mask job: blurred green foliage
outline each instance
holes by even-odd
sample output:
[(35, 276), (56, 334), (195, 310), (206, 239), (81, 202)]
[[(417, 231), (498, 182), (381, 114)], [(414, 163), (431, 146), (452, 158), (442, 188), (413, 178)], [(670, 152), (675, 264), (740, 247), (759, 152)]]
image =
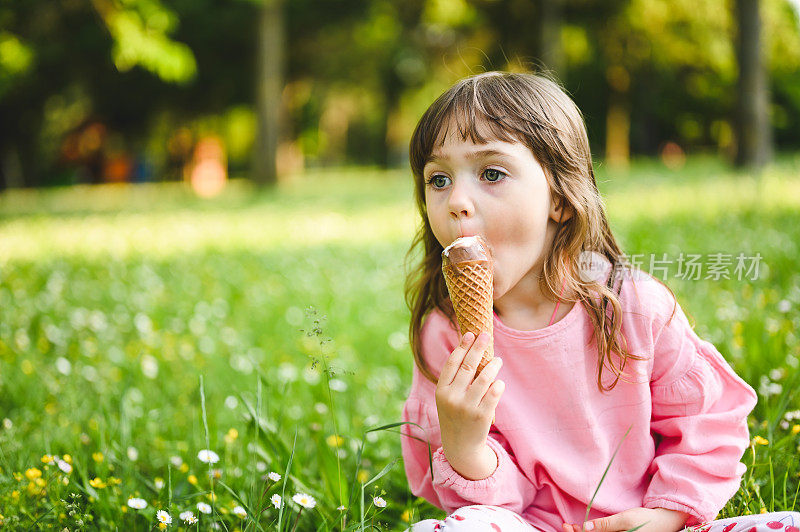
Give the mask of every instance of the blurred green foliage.
[[(228, 162), (233, 175), (247, 175), (256, 129), (253, 109), (260, 1), (180, 0), (122, 0), (62, 1), (32, 0), (0, 3), (0, 172), (20, 172), (30, 185), (87, 181), (64, 157), (64, 137), (96, 120), (108, 127), (108, 150), (141, 156), (153, 169), (146, 179), (170, 179), (168, 146), (176, 131), (185, 126), (198, 137), (210, 133), (221, 136), (229, 150)], [(487, 69), (530, 69), (540, 65), (543, 51), (533, 28), (539, 15), (537, 3), (506, 0), (321, 1), (295, 0), (283, 2), (286, 45), (284, 101), (274, 103), (285, 108), (283, 171), (291, 173), (294, 163), (307, 167), (349, 164), (406, 165), (407, 141), (417, 119), (433, 98), (458, 78)], [(736, 36), (730, 5), (722, 2), (699, 3), (688, 0), (562, 0), (557, 35), (563, 58), (556, 73), (584, 112), (594, 152), (602, 153), (606, 135), (606, 117), (612, 90), (622, 90), (630, 116), (630, 138), (632, 153), (657, 154), (668, 140), (686, 149), (731, 155), (737, 69), (733, 46)], [(770, 116), (778, 149), (796, 148), (800, 132), (800, 20), (788, 0), (762, 0), (763, 31), (772, 98)]]

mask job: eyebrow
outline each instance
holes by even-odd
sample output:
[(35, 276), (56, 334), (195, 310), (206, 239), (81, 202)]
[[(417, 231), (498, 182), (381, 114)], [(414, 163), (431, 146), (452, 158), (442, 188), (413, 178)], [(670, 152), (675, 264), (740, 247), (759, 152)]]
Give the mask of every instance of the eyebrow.
[[(505, 152), (493, 149), (486, 149), (482, 150), (477, 150), (466, 154), (466, 158), (471, 160), (476, 159), (480, 157), (497, 156), (509, 158), (511, 155)], [(431, 162), (440, 161), (444, 159), (440, 154), (435, 153), (431, 153), (431, 154), (426, 162)]]

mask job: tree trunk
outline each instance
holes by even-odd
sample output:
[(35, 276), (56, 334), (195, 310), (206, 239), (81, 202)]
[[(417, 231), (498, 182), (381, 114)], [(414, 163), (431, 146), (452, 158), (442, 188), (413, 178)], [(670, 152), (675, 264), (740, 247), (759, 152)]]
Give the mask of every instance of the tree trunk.
[(760, 168), (772, 159), (772, 138), (769, 120), (769, 94), (766, 71), (762, 60), (761, 31), (761, 21), (759, 13), (759, 0), (736, 0), (736, 17), (738, 25), (737, 56), (739, 71), (737, 91), (737, 107), (735, 111), (734, 121), (736, 129), (737, 146), (735, 164), (741, 167)]
[(562, 79), (564, 75), (564, 62), (560, 36), (561, 28), (561, 0), (538, 0), (537, 5), (537, 16), (535, 20), (537, 30), (536, 33), (538, 37), (536, 45), (538, 58), (546, 68), (557, 74)]
[(274, 185), (278, 181), (277, 152), (281, 126), (282, 91), (284, 84), (284, 27), (283, 0), (264, 0), (259, 16), (256, 89), (257, 133), (253, 150), (252, 178), (259, 186)]
[(606, 77), (609, 84), (609, 98), (606, 119), (606, 161), (610, 166), (618, 168), (625, 168), (629, 165), (630, 155), (630, 96), (629, 92), (630, 86), (630, 77), (626, 69), (620, 65), (608, 67)]

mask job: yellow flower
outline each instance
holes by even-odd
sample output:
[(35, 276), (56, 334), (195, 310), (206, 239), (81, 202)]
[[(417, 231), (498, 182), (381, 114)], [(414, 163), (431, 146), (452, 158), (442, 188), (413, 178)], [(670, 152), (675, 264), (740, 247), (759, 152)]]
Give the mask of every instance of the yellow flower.
[(217, 495), (214, 493), (208, 493), (207, 496), (208, 499), (213, 502), (217, 500)]
[(228, 432), (225, 436), (224, 439), (226, 443), (230, 444), (234, 442), (238, 437), (239, 435), (238, 430), (234, 428), (230, 428)]
[(754, 443), (757, 445), (768, 445), (769, 441), (766, 439), (760, 436), (756, 436), (754, 439)]
[(40, 478), (36, 478), (33, 482), (35, 485), (41, 488), (45, 487), (46, 486), (46, 482), (44, 479)]
[(32, 496), (37, 495), (43, 495), (44, 493), (42, 487), (37, 485), (37, 483), (31, 481), (27, 487), (27, 490), (28, 494)]
[(126, 505), (122, 505), (121, 508), (122, 513), (127, 513), (128, 509)]
[(72, 464), (72, 458), (70, 454), (64, 454), (62, 457), (62, 459), (66, 462), (70, 464)]
[(197, 483), (198, 481), (196, 476), (192, 474), (188, 476), (188, 482), (193, 485), (197, 485)]
[(19, 490), (13, 490), (11, 494), (12, 499), (16, 501), (17, 499), (18, 501), (19, 497), (20, 493)]
[(13, 475), (14, 477), (18, 482), (23, 480), (24, 476), (20, 473), (18, 472), (14, 472)]
[(411, 516), (411, 512), (407, 509), (402, 513), (401, 518), (404, 522), (410, 522)]
[(90, 480), (89, 482), (91, 486), (95, 488), (100, 489), (107, 487), (107, 484), (100, 479), (99, 477), (95, 477), (95, 478)]
[(110, 485), (117, 485), (121, 484), (122, 481), (119, 478), (111, 476), (110, 478), (109, 476), (107, 483)]
[(796, 434), (800, 433), (800, 424), (794, 424), (791, 430), (792, 434)]
[(41, 462), (45, 464), (49, 464), (53, 462), (54, 460), (53, 456), (46, 454), (41, 457)]
[(159, 529), (164, 530), (167, 528), (167, 524), (166, 524), (162, 522), (158, 524)]
[(344, 443), (344, 439), (340, 436), (336, 435), (330, 435), (327, 439), (326, 437), (326, 442), (329, 446), (334, 447), (339, 447)]
[(38, 468), (30, 468), (26, 470), (25, 475), (31, 481), (37, 478), (41, 477), (42, 473)]
[(365, 470), (360, 470), (357, 475), (357, 479), (359, 483), (365, 483), (369, 479), (369, 475), (367, 471)]
[(100, 452), (96, 452), (92, 454), (92, 457), (95, 462), (99, 463), (103, 462), (104, 458), (103, 454)]
[(760, 511), (761, 514), (765, 514), (768, 513), (767, 509), (764, 507), (762, 507)]
[(182, 473), (186, 473), (189, 469), (189, 468), (188, 464), (184, 463), (179, 467), (179, 471)]

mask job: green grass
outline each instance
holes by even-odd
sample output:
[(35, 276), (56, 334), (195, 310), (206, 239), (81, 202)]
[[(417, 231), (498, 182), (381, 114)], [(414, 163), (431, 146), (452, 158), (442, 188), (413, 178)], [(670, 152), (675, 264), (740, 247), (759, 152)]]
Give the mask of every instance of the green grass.
[[(311, 172), (270, 192), (256, 192), (245, 182), (233, 182), (219, 199), (201, 201), (177, 184), (6, 192), (0, 196), (0, 421), (0, 511), (6, 529), (39, 527), (151, 530), (157, 509), (169, 510), (175, 527), (182, 526), (177, 514), (202, 502), (213, 506), (213, 514), (200, 516), (200, 530), (214, 520), (227, 530), (337, 530), (350, 527), (404, 529), (408, 521), (441, 516), (442, 512), (409, 494), (400, 458), (399, 419), (413, 364), (406, 337), (408, 314), (403, 301), (404, 256), (416, 221), (407, 172), (347, 169)], [(602, 167), (597, 174), (614, 231), (628, 254), (666, 254), (672, 261), (682, 254), (762, 255), (758, 279), (680, 280), (673, 262), (665, 279), (697, 326), (698, 334), (715, 344), (745, 380), (762, 392), (751, 420), (751, 434), (765, 439), (744, 454), (749, 468), (741, 489), (721, 515), (797, 508), (799, 419), (786, 420), (800, 405), (796, 394), (800, 353), (800, 158), (788, 155), (758, 179), (729, 171), (712, 159), (694, 158), (680, 171), (669, 171), (652, 161), (638, 161), (629, 171), (614, 173)], [(41, 460), (45, 454), (72, 457), (71, 474)], [(304, 510), (290, 499), (298, 491), (315, 497), (316, 507)], [(198, 452), (208, 447), (221, 456), (213, 467), (198, 460)], [(141, 511), (126, 507), (129, 497), (142, 497), (149, 505)], [(269, 499), (281, 494), (286, 505), (278, 512)], [(236, 504), (248, 511), (244, 520), (231, 513)], [(374, 495), (386, 499), (385, 509), (372, 504)], [(270, 471), (282, 475), (277, 483), (265, 477)]]

